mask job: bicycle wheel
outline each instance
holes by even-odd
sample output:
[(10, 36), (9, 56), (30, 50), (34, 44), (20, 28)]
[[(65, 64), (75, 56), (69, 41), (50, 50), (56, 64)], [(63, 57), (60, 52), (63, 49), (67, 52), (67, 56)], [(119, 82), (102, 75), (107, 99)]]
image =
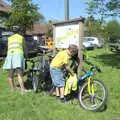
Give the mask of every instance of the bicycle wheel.
[(37, 94), (38, 90), (38, 83), (39, 79), (37, 75), (34, 74), (32, 77), (32, 85), (34, 92), (36, 92)]
[(91, 81), (91, 85), (90, 83), (91, 89), (93, 85), (94, 93), (95, 94), (89, 94), (88, 91), (88, 82), (85, 82), (82, 87), (81, 87), (79, 91), (78, 96), (79, 103), (84, 109), (92, 111), (99, 111), (101, 107), (102, 108), (105, 104), (106, 106), (107, 96), (107, 90), (103, 82), (99, 80), (93, 79), (95, 80)]

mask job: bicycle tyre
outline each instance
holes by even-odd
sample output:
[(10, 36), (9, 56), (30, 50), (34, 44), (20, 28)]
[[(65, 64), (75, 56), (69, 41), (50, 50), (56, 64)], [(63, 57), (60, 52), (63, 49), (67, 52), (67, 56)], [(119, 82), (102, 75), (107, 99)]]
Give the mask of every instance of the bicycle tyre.
[[(95, 91), (94, 97), (93, 95), (91, 98), (91, 94), (90, 96), (87, 89), (88, 83), (89, 82), (85, 82), (78, 92), (78, 100), (81, 107), (87, 110), (96, 112), (100, 110), (102, 107), (106, 105), (107, 99), (108, 94), (107, 89), (103, 82), (100, 80), (93, 79), (95, 80), (91, 81), (91, 83), (95, 88), (95, 84), (98, 85), (95, 89), (94, 87)], [(101, 88), (102, 91), (103, 89), (102, 98), (97, 95), (97, 92), (99, 92)], [(101, 101), (100, 102), (98, 105), (97, 101), (98, 102), (97, 100)], [(85, 99), (87, 99), (86, 103), (85, 104)], [(94, 100), (93, 102), (90, 101)], [(99, 87), (99, 91), (98, 89)], [(94, 105), (93, 103), (94, 101)], [(91, 99), (92, 97), (92, 100)]]
[(38, 91), (38, 83), (39, 79), (37, 75), (33, 75), (32, 78), (32, 83), (33, 91), (37, 93)]

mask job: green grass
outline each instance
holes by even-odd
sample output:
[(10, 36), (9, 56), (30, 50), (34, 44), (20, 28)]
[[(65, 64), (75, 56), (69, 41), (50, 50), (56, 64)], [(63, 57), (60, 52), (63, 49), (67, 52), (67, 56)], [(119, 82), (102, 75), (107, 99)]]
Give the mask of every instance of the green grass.
[(120, 120), (120, 77), (119, 79), (120, 73), (120, 55), (116, 55), (112, 53), (108, 52), (107, 53), (102, 49), (96, 49), (98, 50), (90, 51), (88, 52), (89, 58), (90, 61), (100, 67), (103, 73), (97, 74), (97, 78), (103, 80), (106, 85), (108, 89), (108, 97), (107, 108), (105, 111), (101, 112), (93, 112), (87, 111), (83, 109), (78, 105), (80, 104), (62, 104), (58, 101), (56, 101), (54, 97), (47, 96), (47, 95), (43, 93), (45, 92), (36, 94), (34, 92), (28, 93), (22, 95), (19, 90), (13, 91), (11, 91), (6, 80), (7, 74), (7, 72), (2, 72), (1, 70), (0, 77), (0, 120), (116, 120)]

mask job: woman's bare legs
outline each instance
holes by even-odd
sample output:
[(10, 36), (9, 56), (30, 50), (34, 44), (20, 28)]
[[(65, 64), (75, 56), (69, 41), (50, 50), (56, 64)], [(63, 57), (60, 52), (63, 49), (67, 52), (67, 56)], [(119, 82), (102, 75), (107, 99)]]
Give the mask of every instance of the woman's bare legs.
[(15, 88), (14, 79), (13, 80), (14, 76), (14, 70), (9, 70), (8, 73), (8, 82), (11, 88), (14, 89)]

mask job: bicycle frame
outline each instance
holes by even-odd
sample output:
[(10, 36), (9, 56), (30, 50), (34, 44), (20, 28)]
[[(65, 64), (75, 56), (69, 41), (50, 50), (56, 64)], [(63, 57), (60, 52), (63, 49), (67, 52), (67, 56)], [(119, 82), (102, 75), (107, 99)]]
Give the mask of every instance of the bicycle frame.
[(93, 83), (91, 86), (91, 82), (93, 79), (93, 77), (91, 76), (87, 78), (88, 86), (88, 92), (90, 95), (94, 95), (94, 88)]
[(44, 49), (42, 55), (39, 56), (41, 60), (40, 60), (42, 65), (41, 66), (42, 72), (46, 71), (45, 70), (44, 67), (45, 69), (45, 51)]
[(83, 81), (87, 80), (88, 84), (88, 88), (87, 88), (89, 95), (94, 95), (94, 87), (95, 86), (91, 85), (91, 81), (93, 80), (94, 73), (93, 72), (89, 72), (87, 73), (80, 78), (78, 80), (78, 84), (82, 83), (80, 82)]

